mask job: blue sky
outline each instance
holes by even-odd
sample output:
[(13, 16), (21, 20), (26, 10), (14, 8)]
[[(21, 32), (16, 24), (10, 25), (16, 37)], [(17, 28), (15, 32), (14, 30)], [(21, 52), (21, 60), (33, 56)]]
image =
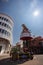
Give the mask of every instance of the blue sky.
[[(13, 21), (14, 19), (14, 23), (13, 36), (13, 45), (16, 45), (14, 44), (20, 40), (20, 34), (22, 29), (21, 25), (24, 24), (31, 30), (32, 35), (38, 36), (42, 36), (43, 38), (43, 0), (0, 0), (0, 13), (5, 13), (12, 17)], [(39, 11), (39, 15), (38, 16), (34, 16), (33, 13), (36, 9), (37, 10)]]

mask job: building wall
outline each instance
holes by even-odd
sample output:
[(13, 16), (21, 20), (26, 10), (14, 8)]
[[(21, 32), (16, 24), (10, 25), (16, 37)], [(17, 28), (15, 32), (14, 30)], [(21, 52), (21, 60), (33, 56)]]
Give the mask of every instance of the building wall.
[[(9, 44), (12, 44), (13, 39), (12, 38), (13, 25), (13, 21), (11, 17), (5, 14), (1, 13), (0, 14), (0, 40), (4, 40), (0, 42), (0, 46), (2, 46), (2, 49), (3, 51), (8, 48)], [(7, 42), (4, 41), (8, 40), (7, 41)], [(6, 47), (6, 45), (7, 45), (7, 46)], [(1, 52), (2, 54), (2, 51)]]
[(30, 47), (30, 51), (31, 49), (34, 53), (35, 54), (42, 54), (43, 52), (43, 38), (41, 37), (35, 37), (31, 42)]

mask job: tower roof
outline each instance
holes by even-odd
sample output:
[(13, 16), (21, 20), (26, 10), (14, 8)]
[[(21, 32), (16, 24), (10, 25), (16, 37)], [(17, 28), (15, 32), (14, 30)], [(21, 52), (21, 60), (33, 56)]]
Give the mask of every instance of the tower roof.
[(22, 24), (22, 29), (23, 27), (21, 34), (20, 39), (25, 40), (26, 39), (27, 40), (32, 38), (31, 35), (31, 33), (29, 29), (24, 25), (26, 24)]

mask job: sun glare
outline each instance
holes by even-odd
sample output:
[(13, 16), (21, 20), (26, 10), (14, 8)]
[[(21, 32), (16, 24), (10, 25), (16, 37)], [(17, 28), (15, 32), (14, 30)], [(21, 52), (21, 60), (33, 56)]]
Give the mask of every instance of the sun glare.
[(39, 15), (39, 11), (37, 10), (36, 9), (33, 13), (34, 16), (38, 16)]

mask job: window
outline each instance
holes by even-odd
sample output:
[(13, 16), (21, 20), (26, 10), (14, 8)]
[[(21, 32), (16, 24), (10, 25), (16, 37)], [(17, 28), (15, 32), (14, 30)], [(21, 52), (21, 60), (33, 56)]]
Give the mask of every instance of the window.
[(7, 29), (8, 27), (8, 25), (6, 24)]
[(5, 17), (2, 17), (2, 21), (4, 18)]
[(6, 27), (11, 30), (10, 26), (5, 23), (1, 22), (0, 21), (0, 25), (4, 26), (5, 27)]
[(2, 30), (1, 28), (1, 32), (2, 34)]
[(1, 16), (0, 18), (1, 20)]
[(2, 23), (2, 26), (4, 26), (4, 23)]
[(39, 45), (42, 46), (42, 42), (39, 42)]
[(10, 25), (9, 28), (11, 31)]
[(8, 21), (8, 19), (5, 20)]
[(10, 36), (10, 33), (8, 31), (8, 36)]
[(7, 24), (4, 24), (5, 28)]
[(1, 33), (1, 28), (0, 31)]
[(6, 30), (6, 32), (8, 36), (8, 32)]
[(6, 36), (6, 31), (4, 29), (4, 33)]
[(1, 26), (1, 21), (0, 24)]
[(3, 29), (0, 29), (0, 32), (8, 36), (10, 36), (10, 33)]
[(6, 21), (6, 18), (4, 18), (4, 21)]
[(4, 33), (4, 30), (2, 30), (2, 33)]

